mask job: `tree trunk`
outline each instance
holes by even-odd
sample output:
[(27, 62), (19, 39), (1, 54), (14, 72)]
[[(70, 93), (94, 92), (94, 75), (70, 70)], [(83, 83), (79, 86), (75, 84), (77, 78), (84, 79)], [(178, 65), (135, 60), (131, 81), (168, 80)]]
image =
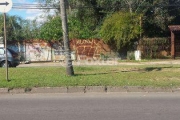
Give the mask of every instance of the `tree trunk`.
[(65, 0), (60, 0), (60, 4), (61, 16), (62, 22), (63, 38), (64, 44), (65, 54), (66, 60), (65, 58), (66, 70), (66, 74), (70, 76), (73, 76), (74, 74), (73, 66), (72, 63), (70, 50), (69, 39), (68, 30), (67, 19), (66, 8), (65, 4)]

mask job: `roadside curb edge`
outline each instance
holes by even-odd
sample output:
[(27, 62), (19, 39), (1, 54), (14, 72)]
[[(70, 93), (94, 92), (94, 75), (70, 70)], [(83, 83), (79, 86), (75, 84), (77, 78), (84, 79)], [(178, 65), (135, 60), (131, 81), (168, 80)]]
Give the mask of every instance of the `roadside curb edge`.
[(31, 93), (29, 94), (38, 93), (94, 93), (92, 92), (99, 93), (104, 93), (123, 92), (129, 93), (130, 92), (148, 92), (146, 93), (153, 92), (170, 92), (175, 93), (180, 92), (180, 88), (166, 88), (154, 87), (150, 87), (132, 86), (124, 86), (120, 87), (110, 86), (69, 86), (67, 87), (48, 87), (30, 88), (16, 88), (12, 89), (4, 88), (0, 88), (0, 94), (16, 94)]

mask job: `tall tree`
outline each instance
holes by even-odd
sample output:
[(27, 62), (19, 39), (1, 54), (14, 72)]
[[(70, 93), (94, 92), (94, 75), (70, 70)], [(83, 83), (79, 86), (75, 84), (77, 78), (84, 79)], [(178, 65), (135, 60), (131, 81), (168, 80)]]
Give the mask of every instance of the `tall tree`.
[(113, 44), (115, 50), (119, 51), (120, 50), (124, 47), (130, 45), (134, 40), (134, 42), (137, 41), (138, 38), (141, 31), (141, 28), (139, 24), (139, 15), (134, 13), (124, 12), (117, 12), (106, 18), (101, 28), (100, 32), (101, 36), (105, 42), (110, 44), (112, 46)]
[[(24, 39), (23, 36), (21, 32), (22, 28), (20, 23), (22, 23), (23, 19), (17, 16), (12, 16), (6, 15), (6, 33), (8, 37), (7, 39), (8, 41), (15, 40), (20, 40)], [(0, 33), (2, 37), (4, 33), (3, 32), (3, 15), (0, 15), (0, 22), (1, 20), (0, 25), (1, 30)]]
[[(98, 32), (100, 27), (106, 18), (106, 16), (108, 16), (116, 12), (128, 12), (134, 14), (134, 13), (138, 14), (142, 16), (142, 19), (138, 19), (141, 24), (144, 32), (143, 31), (143, 36), (146, 37), (164, 37), (170, 35), (168, 34), (169, 32), (168, 25), (173, 24), (180, 24), (179, 22), (180, 16), (180, 12), (178, 4), (180, 4), (180, 0), (68, 0), (67, 4), (69, 9), (69, 16), (68, 20), (70, 29), (70, 37), (83, 38), (88, 38), (99, 37)], [(41, 0), (47, 3), (53, 4), (54, 0)]]
[(40, 26), (39, 31), (38, 38), (41, 39), (49, 41), (54, 40), (62, 40), (63, 33), (62, 32), (62, 25), (61, 20), (59, 16), (55, 16), (57, 17), (54, 17), (48, 21), (44, 23), (44, 24)]
[(153, 0), (153, 1), (150, 5), (148, 10), (144, 15), (143, 27), (144, 31), (144, 36), (147, 37), (164, 37), (169, 36), (169, 32), (168, 25), (174, 23), (172, 22), (177, 20), (176, 18), (180, 12), (178, 7), (176, 6), (177, 2), (176, 0), (176, 2), (172, 0), (173, 1), (165, 0)]

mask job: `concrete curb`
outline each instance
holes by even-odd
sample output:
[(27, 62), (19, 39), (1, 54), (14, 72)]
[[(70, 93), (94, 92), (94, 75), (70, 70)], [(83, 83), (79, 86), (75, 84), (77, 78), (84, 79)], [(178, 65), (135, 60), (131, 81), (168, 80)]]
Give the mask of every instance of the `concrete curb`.
[(8, 93), (8, 88), (0, 88), (0, 94), (7, 93)]
[(107, 92), (107, 88), (103, 86), (87, 86), (85, 90), (85, 93), (90, 93), (95, 92), (102, 93)]
[(84, 90), (85, 92), (85, 87), (83, 86), (75, 86), (71, 87), (72, 86), (68, 87), (67, 88), (67, 93), (85, 93)]
[(25, 89), (10, 89), (9, 88), (8, 93), (15, 94), (25, 93)]
[(67, 87), (41, 87), (39, 88), (33, 88), (29, 91), (25, 92), (28, 93), (67, 93)]
[(146, 93), (153, 92), (169, 92), (176, 93), (180, 92), (180, 87), (178, 88), (168, 88), (150, 87), (132, 86), (123, 86), (119, 87), (111, 86), (70, 86), (68, 87), (48, 87), (30, 88), (18, 88), (12, 89), (4, 88), (0, 88), (0, 94), (18, 94), (31, 93), (29, 94), (38, 93), (94, 93), (104, 93), (123, 92), (148, 92)]

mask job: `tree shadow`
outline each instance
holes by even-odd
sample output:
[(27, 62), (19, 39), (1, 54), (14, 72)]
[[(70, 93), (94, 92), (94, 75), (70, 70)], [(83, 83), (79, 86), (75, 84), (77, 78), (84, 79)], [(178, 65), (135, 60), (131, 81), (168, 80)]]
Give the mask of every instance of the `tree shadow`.
[(106, 72), (108, 73), (103, 72), (105, 73), (78, 73), (73, 76), (89, 76), (102, 75), (106, 75), (111, 73)]
[(160, 67), (149, 67), (144, 69), (146, 70), (144, 71), (161, 71), (163, 69)]
[[(112, 70), (104, 72), (98, 71), (100, 72), (90, 72), (82, 73), (84, 72), (78, 73), (76, 73), (75, 76), (87, 76), (102, 75), (115, 74), (133, 72), (141, 72), (139, 73), (144, 72), (158, 71), (162, 71), (164, 69), (170, 69), (175, 67), (171, 66), (161, 67), (157, 66), (159, 67), (148, 67), (144, 68), (140, 69), (142, 68), (130, 69), (126, 69), (116, 70)], [(176, 68), (180, 68), (180, 67), (176, 67)]]
[(145, 68), (145, 71), (149, 71), (147, 72), (152, 71), (160, 71), (166, 68), (173, 68), (173, 66), (168, 66), (170, 67), (149, 67)]

